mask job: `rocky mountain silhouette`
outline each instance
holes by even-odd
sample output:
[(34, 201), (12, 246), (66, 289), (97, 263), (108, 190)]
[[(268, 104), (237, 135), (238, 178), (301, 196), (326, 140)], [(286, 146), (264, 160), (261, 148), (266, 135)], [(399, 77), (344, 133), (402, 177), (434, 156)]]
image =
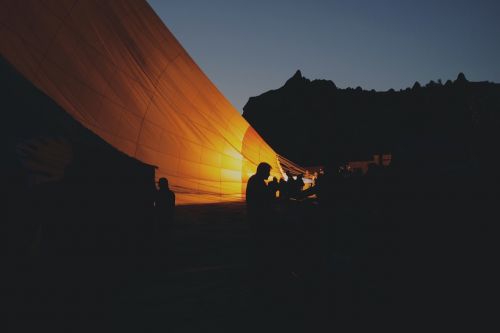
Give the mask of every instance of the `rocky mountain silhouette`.
[(243, 109), (243, 116), (277, 152), (302, 165), (319, 165), (327, 163), (369, 159), (373, 154), (388, 152), (400, 163), (420, 169), (448, 172), (459, 169), (476, 170), (491, 170), (498, 160), (500, 137), (500, 84), (468, 81), (463, 73), (459, 74), (455, 81), (431, 81), (424, 86), (417, 82), (410, 88), (398, 91), (392, 89), (383, 92), (367, 91), (360, 87), (340, 89), (330, 80), (308, 80), (298, 70), (281, 88), (266, 92), (256, 97), (251, 97)]

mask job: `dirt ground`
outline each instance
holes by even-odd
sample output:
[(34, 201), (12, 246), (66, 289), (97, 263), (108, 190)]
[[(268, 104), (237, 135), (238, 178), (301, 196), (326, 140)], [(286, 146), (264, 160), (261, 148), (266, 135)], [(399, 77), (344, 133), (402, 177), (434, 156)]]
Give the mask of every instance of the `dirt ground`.
[[(356, 207), (346, 208), (338, 214), (342, 219), (328, 222), (334, 229), (326, 230), (314, 225), (319, 219), (314, 210), (304, 210), (298, 216), (293, 208), (269, 235), (263, 251), (255, 255), (256, 244), (249, 227), (243, 203), (177, 206), (175, 223), (169, 235), (159, 234), (143, 241), (144, 252), (120, 255), (73, 255), (12, 257), (12, 266), (4, 271), (11, 279), (3, 285), (10, 332), (243, 332), (345, 332), (372, 329), (397, 332), (427, 326), (437, 318), (444, 328), (465, 319), (477, 326), (481, 321), (474, 318), (489, 318), (488, 296), (489, 284), (483, 286), (474, 281), (485, 281), (485, 275), (474, 274), (484, 270), (486, 259), (467, 260), (452, 254), (437, 256), (431, 242), (434, 238), (445, 239), (435, 227), (433, 233), (418, 233), (409, 228), (401, 232), (400, 221), (412, 221), (408, 218), (396, 220), (397, 224), (377, 223), (361, 218), (355, 219)], [(461, 261), (460, 268), (477, 277), (469, 281), (446, 267), (457, 260)], [(300, 220), (307, 227), (298, 228), (294, 223)], [(477, 309), (473, 317), (470, 309)], [(457, 316), (460, 312), (470, 316)]]
[(298, 280), (291, 272), (280, 272), (279, 278), (273, 273), (258, 277), (250, 261), (250, 239), (244, 203), (232, 203), (194, 206), (179, 206), (176, 210), (176, 221), (171, 233), (161, 240), (160, 248), (153, 245), (148, 253), (134, 256), (62, 256), (54, 257), (34, 256), (15, 261), (11, 283), (15, 287), (10, 290), (9, 331), (16, 332), (59, 330), (69, 332), (77, 331), (136, 332), (197, 332), (206, 331), (249, 332), (287, 329), (297, 329), (302, 319), (304, 310)]

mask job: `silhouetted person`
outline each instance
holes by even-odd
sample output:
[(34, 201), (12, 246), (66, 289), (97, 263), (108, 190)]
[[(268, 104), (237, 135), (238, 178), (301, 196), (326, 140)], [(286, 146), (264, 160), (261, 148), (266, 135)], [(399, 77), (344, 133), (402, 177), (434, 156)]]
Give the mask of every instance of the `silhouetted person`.
[(303, 189), (305, 184), (303, 180), (303, 178), (304, 174), (299, 174), (297, 177), (296, 183), (296, 187), (297, 195), (300, 195), (300, 193)]
[(271, 167), (268, 163), (260, 163), (257, 168), (256, 174), (251, 176), (248, 182), (246, 193), (246, 201), (248, 218), (250, 226), (252, 243), (251, 252), (251, 266), (254, 274), (252, 274), (252, 283), (255, 287), (255, 294), (259, 299), (259, 303), (264, 314), (268, 312), (268, 308), (273, 302), (273, 292), (277, 277), (277, 268), (280, 262), (279, 255), (279, 233), (276, 232), (276, 217), (274, 211), (274, 203), (276, 202), (274, 185), (268, 186), (265, 181), (269, 178)]
[(294, 198), (296, 190), (295, 191), (296, 186), (296, 182), (293, 176), (290, 172), (286, 172), (287, 177), (286, 186), (287, 198)]
[(170, 224), (173, 222), (175, 206), (175, 194), (169, 189), (168, 180), (165, 178), (160, 178), (158, 183), (159, 187), (155, 201), (155, 206), (160, 223), (165, 224)]
[(314, 187), (319, 186), (317, 187), (321, 186), (321, 181), (323, 177), (324, 174), (322, 169), (321, 172), (317, 174), (317, 175), (314, 181)]
[(289, 198), (289, 194), (287, 181), (285, 179), (281, 178), (279, 182), (278, 187), (280, 193), (279, 195), (279, 199), (283, 201), (284, 200), (288, 200)]
[(289, 173), (288, 177), (289, 177), (288, 181), (290, 186), (289, 185), (289, 189), (290, 197), (295, 198), (297, 199), (301, 197), (301, 192), (305, 184), (302, 178), (304, 174), (301, 174), (297, 175), (295, 180)]
[[(271, 168), (269, 164), (263, 162), (258, 165), (256, 174), (250, 177), (246, 191), (246, 197), (247, 211), (252, 224), (255, 223), (259, 224), (272, 213), (273, 203), (275, 193), (272, 188), (269, 188), (265, 181), (269, 176)], [(257, 225), (253, 225), (253, 227), (257, 227)]]
[(273, 197), (275, 198), (276, 197), (276, 193), (279, 189), (279, 185), (278, 181), (276, 177), (275, 178), (274, 176), (272, 181), (268, 183), (268, 187), (271, 192)]
[(273, 190), (269, 188), (265, 181), (269, 177), (271, 168), (269, 164), (263, 162), (258, 165), (256, 174), (251, 176), (248, 182), (246, 193), (246, 198), (247, 212), (251, 229), (258, 262), (261, 262), (265, 255), (264, 252), (268, 244), (268, 235), (271, 228), (270, 224), (272, 223), (274, 196)]
[(155, 202), (155, 206), (157, 221), (156, 231), (158, 231), (157, 235), (152, 236), (157, 239), (157, 243), (158, 247), (162, 247), (162, 244), (167, 245), (168, 241), (167, 237), (170, 235), (172, 227), (174, 221), (175, 203), (175, 196), (174, 192), (169, 189), (168, 180), (165, 178), (160, 178), (158, 184), (158, 190), (156, 194)]

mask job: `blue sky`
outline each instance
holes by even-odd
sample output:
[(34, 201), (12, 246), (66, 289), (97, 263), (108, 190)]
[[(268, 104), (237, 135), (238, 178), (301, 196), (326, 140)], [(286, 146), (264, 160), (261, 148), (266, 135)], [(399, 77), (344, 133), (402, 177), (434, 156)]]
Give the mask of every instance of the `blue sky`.
[(332, 1), (230, 0), (147, 0), (151, 6), (203, 70), (240, 112), (249, 98), (279, 87), (299, 69), (307, 79), (330, 79), (341, 88), (361, 86), (365, 89), (385, 90), (405, 88), (417, 81), (421, 83), (439, 79), (455, 79), (459, 72), (464, 72), (469, 80), (500, 82), (500, 1), (422, 0), (358, 0)]

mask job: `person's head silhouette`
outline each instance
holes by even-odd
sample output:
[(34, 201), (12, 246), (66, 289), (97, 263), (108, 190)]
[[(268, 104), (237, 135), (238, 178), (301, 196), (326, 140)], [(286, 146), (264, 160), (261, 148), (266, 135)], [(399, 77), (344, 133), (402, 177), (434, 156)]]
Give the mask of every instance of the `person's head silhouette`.
[(163, 177), (161, 178), (160, 178), (158, 182), (160, 190), (161, 189), (168, 189), (169, 187), (168, 181), (167, 178)]
[(271, 166), (268, 163), (262, 162), (258, 165), (257, 169), (256, 174), (257, 177), (266, 180), (270, 175)]

